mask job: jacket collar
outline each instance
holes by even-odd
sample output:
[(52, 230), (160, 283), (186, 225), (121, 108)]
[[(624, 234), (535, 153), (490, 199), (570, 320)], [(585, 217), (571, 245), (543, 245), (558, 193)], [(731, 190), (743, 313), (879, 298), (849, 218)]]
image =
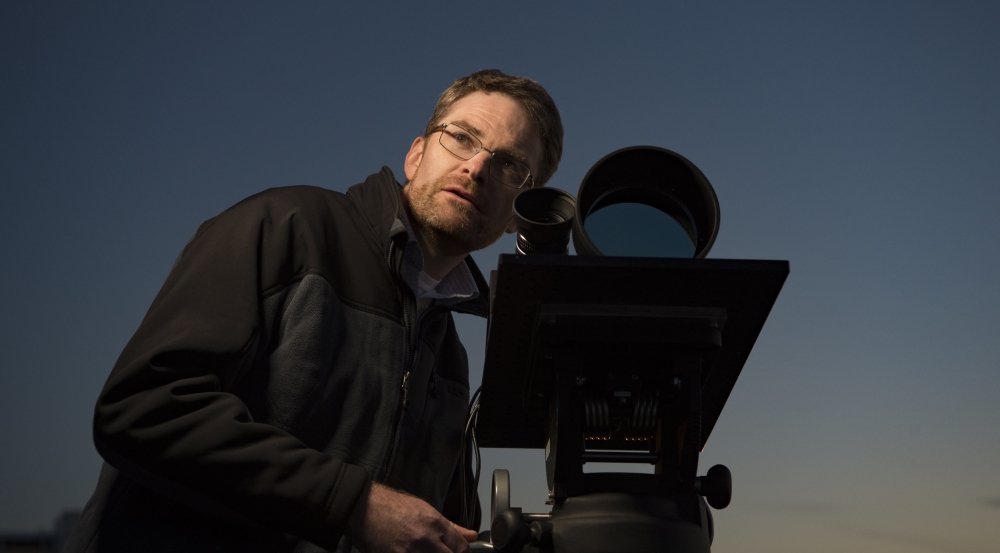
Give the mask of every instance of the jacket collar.
[[(371, 175), (362, 183), (350, 187), (346, 195), (351, 198), (363, 216), (372, 234), (373, 239), (383, 253), (383, 258), (389, 261), (390, 253), (401, 252), (407, 240), (406, 232), (401, 220), (403, 209), (402, 188), (388, 167), (384, 166), (379, 172)], [(448, 306), (453, 311), (487, 317), (489, 302), (489, 287), (481, 272), (470, 254), (464, 258), (480, 292), (475, 299)], [(391, 262), (393, 271), (398, 271), (399, 260), (397, 255)]]

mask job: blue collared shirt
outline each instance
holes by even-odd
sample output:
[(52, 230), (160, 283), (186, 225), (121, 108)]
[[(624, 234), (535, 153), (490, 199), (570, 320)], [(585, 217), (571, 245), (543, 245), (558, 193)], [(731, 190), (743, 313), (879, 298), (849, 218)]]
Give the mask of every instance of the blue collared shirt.
[(424, 257), (404, 209), (401, 219), (409, 237), (403, 253), (401, 270), (404, 280), (413, 291), (417, 299), (418, 316), (433, 304), (450, 305), (474, 299), (479, 296), (479, 290), (471, 271), (464, 261), (457, 265), (438, 282), (423, 272)]

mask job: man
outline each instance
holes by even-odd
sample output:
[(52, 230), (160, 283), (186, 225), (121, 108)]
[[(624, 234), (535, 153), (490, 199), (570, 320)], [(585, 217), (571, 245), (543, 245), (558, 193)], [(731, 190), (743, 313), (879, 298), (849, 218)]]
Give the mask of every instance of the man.
[(486, 315), (487, 286), (468, 253), (493, 243), (504, 231), (513, 232), (512, 200), (522, 188), (544, 185), (556, 169), (561, 153), (562, 129), (558, 112), (549, 95), (535, 81), (483, 70), (459, 80), (442, 94), (424, 134), (413, 141), (404, 162), (408, 186), (400, 189), (388, 167), (342, 194), (311, 187), (278, 188), (253, 196), (202, 225), (182, 253), (135, 335), (122, 353), (98, 400), (94, 421), (95, 445), (106, 461), (98, 486), (65, 550), (74, 552), (197, 551), (348, 551), (467, 551), (477, 523), (466, 520), (459, 459), (469, 398), (467, 362), (450, 311)]

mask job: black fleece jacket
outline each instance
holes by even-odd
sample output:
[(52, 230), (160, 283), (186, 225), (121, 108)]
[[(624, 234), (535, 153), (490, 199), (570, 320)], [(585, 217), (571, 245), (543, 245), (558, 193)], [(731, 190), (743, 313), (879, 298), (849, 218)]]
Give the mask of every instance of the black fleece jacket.
[(475, 300), (449, 308), (433, 307), (416, 322), (413, 294), (398, 275), (405, 233), (400, 221), (401, 189), (387, 167), (342, 194), (310, 186), (274, 189), (255, 195), (203, 224), (182, 252), (137, 331), (123, 351), (99, 397), (94, 419), (94, 442), (106, 462), (97, 488), (65, 551), (293, 551), (350, 549), (342, 531), (366, 482), (370, 479), (419, 496), (455, 520), (460, 499), (455, 488), (461, 440), (469, 395), (467, 357), (459, 341), (450, 310), (486, 315), (487, 285), (470, 258), (466, 258), (482, 294)]

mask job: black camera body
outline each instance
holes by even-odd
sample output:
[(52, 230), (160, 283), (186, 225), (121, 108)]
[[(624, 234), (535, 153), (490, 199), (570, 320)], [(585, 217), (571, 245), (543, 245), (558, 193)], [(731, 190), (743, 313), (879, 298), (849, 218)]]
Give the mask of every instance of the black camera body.
[[(474, 437), (479, 447), (545, 448), (550, 513), (526, 514), (510, 506), (507, 471), (495, 471), (491, 515), (491, 548), (506, 552), (534, 550), (574, 553), (671, 551), (709, 552), (714, 531), (710, 507), (725, 508), (731, 498), (731, 475), (721, 464), (698, 477), (698, 459), (788, 273), (787, 261), (704, 259), (718, 232), (719, 210), (716, 196), (704, 175), (690, 162), (672, 151), (651, 147), (634, 147), (614, 152), (598, 162), (584, 178), (574, 206), (571, 195), (555, 189), (527, 189), (514, 202), (519, 231), (517, 255), (502, 255), (491, 279), (486, 361)], [(584, 473), (583, 464), (604, 462), (653, 464), (655, 473)], [(564, 255), (571, 231), (578, 256)]]

